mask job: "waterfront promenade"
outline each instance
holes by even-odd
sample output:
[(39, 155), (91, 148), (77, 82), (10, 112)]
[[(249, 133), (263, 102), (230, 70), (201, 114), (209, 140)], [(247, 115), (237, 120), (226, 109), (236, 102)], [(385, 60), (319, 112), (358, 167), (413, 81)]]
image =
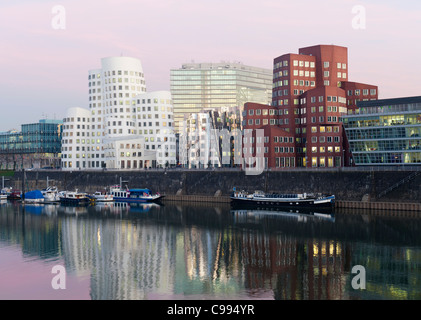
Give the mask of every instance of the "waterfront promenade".
[(270, 192), (295, 193), (311, 192), (329, 194), (335, 194), (337, 207), (348, 209), (396, 210), (401, 211), (421, 211), (421, 172), (420, 167), (361, 167), (355, 168), (317, 169), (299, 169), (269, 170), (257, 175), (249, 175), (238, 168), (198, 169), (170, 169), (124, 170), (83, 171), (39, 170), (17, 171), (9, 176), (6, 184), (18, 189), (32, 190), (45, 188), (47, 184), (56, 186), (61, 190), (76, 190), (94, 192), (120, 183), (131, 188), (147, 187), (166, 196), (166, 201), (213, 202), (229, 202), (229, 196), (234, 187), (250, 191), (259, 190)]

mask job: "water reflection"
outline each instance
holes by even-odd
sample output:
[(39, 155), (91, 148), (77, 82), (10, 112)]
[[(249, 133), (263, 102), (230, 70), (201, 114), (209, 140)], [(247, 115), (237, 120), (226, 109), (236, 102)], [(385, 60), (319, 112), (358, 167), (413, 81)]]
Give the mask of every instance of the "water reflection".
[[(138, 205), (111, 203), (96, 206), (74, 207), (56, 205), (22, 206), (18, 203), (1, 203), (0, 208), (0, 245), (17, 245), (23, 253), (39, 260), (63, 259), (67, 272), (77, 277), (90, 277), (90, 295), (92, 299), (354, 299), (421, 299), (421, 241), (420, 236), (421, 220), (373, 217), (364, 215), (355, 215), (285, 212), (257, 210), (233, 210), (228, 206), (210, 206), (195, 204)], [(354, 290), (351, 286), (351, 269), (355, 264), (366, 267), (367, 290)]]

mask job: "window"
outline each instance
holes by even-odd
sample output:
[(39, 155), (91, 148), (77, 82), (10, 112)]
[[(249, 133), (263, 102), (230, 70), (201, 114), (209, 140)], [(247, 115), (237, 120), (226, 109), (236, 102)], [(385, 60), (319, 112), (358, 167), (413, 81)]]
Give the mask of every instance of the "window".
[(330, 63), (327, 61), (328, 62), (324, 62), (324, 68), (329, 68)]

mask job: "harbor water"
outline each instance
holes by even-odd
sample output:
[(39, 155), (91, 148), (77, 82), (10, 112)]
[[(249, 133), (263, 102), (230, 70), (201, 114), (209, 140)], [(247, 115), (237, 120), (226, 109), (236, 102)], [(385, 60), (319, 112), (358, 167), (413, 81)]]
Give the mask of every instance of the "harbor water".
[(250, 210), (234, 210), (227, 204), (211, 204), (166, 202), (162, 205), (113, 203), (84, 206), (42, 205), (23, 205), (18, 202), (3, 201), (0, 205), (0, 299), (32, 299), (55, 300), (61, 299), (116, 300), (380, 300), (421, 300), (421, 219), (414, 217), (391, 217), (361, 213), (346, 214), (339, 212), (328, 214)]

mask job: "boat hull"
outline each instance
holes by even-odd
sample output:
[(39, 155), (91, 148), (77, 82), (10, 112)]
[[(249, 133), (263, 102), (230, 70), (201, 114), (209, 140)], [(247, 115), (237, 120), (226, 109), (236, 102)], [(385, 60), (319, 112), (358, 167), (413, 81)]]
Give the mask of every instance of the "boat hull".
[(276, 198), (272, 199), (266, 198), (262, 199), (250, 198), (245, 198), (231, 197), (231, 202), (232, 206), (236, 207), (247, 208), (298, 208), (309, 209), (314, 208), (321, 209), (325, 209), (329, 210), (334, 208), (334, 196), (324, 198), (320, 199), (291, 199), (287, 200)]
[(89, 204), (91, 202), (89, 198), (78, 199), (66, 198), (60, 198), (60, 203), (65, 204), (76, 205)]
[(114, 195), (114, 201), (117, 202), (139, 203), (147, 203), (160, 202), (164, 196), (145, 197), (134, 198), (128, 197), (115, 197)]

